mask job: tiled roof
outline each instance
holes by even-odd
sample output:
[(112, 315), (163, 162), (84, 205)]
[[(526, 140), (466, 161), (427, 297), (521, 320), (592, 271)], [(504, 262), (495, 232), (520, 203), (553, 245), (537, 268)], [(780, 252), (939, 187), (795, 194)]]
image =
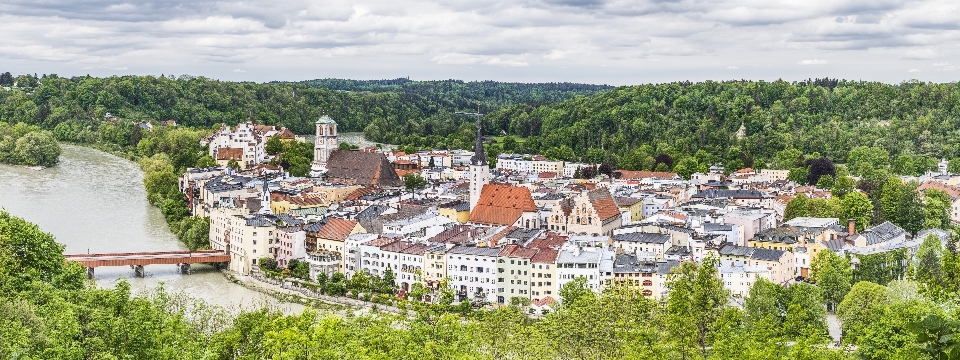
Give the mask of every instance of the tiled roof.
[(756, 248), (732, 245), (733, 244), (728, 244), (717, 250), (720, 255), (738, 256), (747, 257), (751, 256)]
[(541, 248), (531, 259), (531, 263), (542, 263), (551, 264), (555, 263), (559, 253), (559, 251), (555, 249), (549, 248)]
[(507, 257), (523, 258), (532, 259), (538, 253), (538, 249), (533, 249), (525, 248), (519, 245), (514, 244), (504, 245), (498, 256)]
[(674, 179), (678, 176), (677, 173), (667, 172), (641, 171), (617, 170), (620, 174), (619, 179), (626, 180), (635, 180), (651, 178), (665, 180), (669, 180)]
[(487, 256), (496, 257), (500, 252), (500, 248), (482, 247), (462, 245), (459, 245), (452, 248), (448, 251), (448, 254), (461, 254), (466, 255)]
[(217, 148), (216, 159), (219, 160), (232, 160), (243, 161), (243, 148)]
[(397, 174), (389, 162), (383, 154), (357, 151), (336, 150), (331, 153), (327, 163), (327, 179), (349, 179), (358, 185), (377, 185), (389, 187), (398, 187), (403, 186), (403, 181)]
[(469, 222), (490, 225), (502, 225), (506, 226), (514, 224), (521, 216), (523, 212), (536, 212), (537, 208), (527, 188), (507, 185), (491, 184), (485, 184), (482, 189), (480, 198), (470, 215)]
[(380, 237), (378, 238), (364, 243), (361, 245), (377, 247), (382, 247), (395, 242), (398, 242), (399, 240), (392, 238), (384, 237)]
[(949, 195), (951, 199), (956, 199), (960, 198), (960, 187), (948, 185), (938, 181), (934, 180), (927, 180), (922, 184), (918, 187), (918, 191), (922, 192), (928, 189), (935, 189), (940, 190), (945, 192)]
[(642, 199), (630, 197), (614, 197), (615, 202), (619, 206), (631, 206), (637, 203), (642, 201)]
[(296, 137), (294, 133), (288, 129), (286, 128), (282, 128), (275, 136), (281, 139), (293, 139)]
[(603, 187), (588, 192), (587, 194), (589, 199), (602, 222), (605, 222), (610, 219), (621, 215), (619, 208), (607, 188)]
[(317, 238), (327, 239), (331, 240), (342, 241), (349, 235), (358, 223), (355, 221), (336, 218), (330, 218), (322, 228), (317, 233)]

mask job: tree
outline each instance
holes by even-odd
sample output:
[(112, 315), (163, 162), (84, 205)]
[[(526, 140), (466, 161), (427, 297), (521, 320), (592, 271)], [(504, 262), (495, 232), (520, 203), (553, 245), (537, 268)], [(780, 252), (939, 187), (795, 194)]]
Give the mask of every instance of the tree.
[(422, 188), (426, 186), (426, 180), (418, 173), (411, 173), (403, 176), (405, 188), (410, 191)]
[(850, 290), (853, 276), (851, 267), (848, 260), (829, 250), (824, 250), (817, 253), (811, 261), (810, 268), (810, 277), (822, 292), (824, 301), (828, 309), (833, 309), (843, 298)]
[(578, 277), (573, 280), (566, 283), (560, 288), (559, 293), (562, 306), (567, 307), (574, 307), (581, 303), (594, 298), (595, 294), (589, 286), (585, 277)]
[(285, 147), (284, 144), (278, 136), (272, 136), (265, 142), (265, 150), (267, 154), (271, 155), (275, 155), (279, 154), (283, 152)]
[(915, 234), (922, 228), (924, 220), (924, 215), (922, 199), (916, 190), (919, 185), (915, 182), (903, 183), (899, 178), (891, 177), (882, 188), (881, 192), (880, 203), (883, 215), (886, 219), (899, 226), (911, 234)]
[(825, 157), (814, 159), (807, 160), (807, 167), (808, 171), (807, 178), (807, 184), (814, 185), (824, 176), (835, 177), (836, 173), (836, 169), (832, 161)]
[(12, 86), (14, 82), (14, 79), (10, 72), (5, 72), (1, 74), (0, 75), (0, 86)]
[(951, 223), (950, 214), (952, 203), (950, 196), (942, 190), (931, 188), (924, 191), (922, 195), (924, 222), (923, 228), (934, 228), (947, 229), (951, 227)]
[(952, 174), (960, 174), (960, 158), (952, 158), (948, 163), (947, 171)]
[(773, 169), (784, 170), (789, 170), (795, 168), (801, 162), (803, 155), (800, 150), (790, 148), (779, 151), (775, 154), (771, 166)]
[(240, 168), (240, 164), (234, 159), (230, 159), (227, 164), (227, 168), (228, 167), (235, 170), (239, 170)]
[(207, 156), (200, 157), (195, 166), (198, 168), (216, 167), (218, 165), (213, 157), (206, 155)]
[(912, 271), (911, 278), (921, 284), (921, 292), (926, 293), (936, 297), (943, 288), (942, 283), (943, 270), (942, 265), (943, 249), (940, 238), (933, 234), (929, 234), (923, 241), (914, 255), (911, 264)]
[(683, 262), (677, 271), (669, 275), (666, 286), (671, 290), (667, 297), (667, 325), (669, 335), (677, 341), (679, 350), (683, 358), (691, 348), (699, 348), (701, 355), (706, 358), (708, 348), (712, 341), (712, 332), (713, 324), (719, 317), (727, 300), (728, 294), (719, 277), (717, 268), (718, 260), (711, 255), (704, 259), (701, 264)]
[(799, 194), (786, 205), (784, 212), (784, 216), (783, 220), (786, 221), (799, 217), (804, 217), (808, 216), (808, 200), (807, 196), (801, 193)]
[(817, 188), (824, 189), (830, 189), (833, 187), (834, 183), (834, 178), (831, 176), (827, 175), (825, 176), (821, 176), (817, 181), (815, 184)]
[(811, 285), (804, 282), (800, 282), (791, 286), (786, 290), (789, 296), (789, 300), (783, 326), (785, 337), (797, 340), (803, 339), (813, 344), (820, 344), (829, 339), (826, 318), (826, 312), (822, 305), (823, 301), (820, 287)]
[(856, 183), (852, 178), (845, 176), (838, 176), (832, 187), (830, 188), (832, 197), (840, 198), (844, 198), (847, 194), (854, 191)]
[(32, 166), (41, 166), (48, 167), (56, 165), (59, 161), (59, 157), (62, 149), (53, 134), (47, 131), (30, 132), (16, 140), (14, 152), (15, 156), (20, 163)]
[(787, 305), (784, 301), (785, 295), (783, 287), (761, 277), (751, 286), (749, 294), (744, 303), (745, 320), (749, 329), (761, 326), (770, 326), (777, 329), (780, 329), (787, 311)]
[(862, 232), (869, 223), (872, 216), (873, 206), (868, 198), (865, 194), (855, 191), (846, 194), (841, 201), (841, 215), (843, 219), (855, 219), (855, 228), (857, 232)]
[(612, 177), (613, 173), (613, 171), (612, 167), (608, 164), (602, 164), (597, 168), (597, 172), (600, 174), (605, 175), (609, 177)]
[(673, 168), (674, 162), (673, 158), (668, 154), (664, 153), (660, 153), (660, 154), (656, 156), (653, 166), (650, 170), (656, 171), (660, 171), (662, 170), (657, 170), (660, 164), (665, 164), (664, 171), (668, 171)]
[(851, 174), (862, 177), (868, 180), (874, 181), (878, 179), (879, 170), (884, 169), (889, 165), (889, 155), (887, 151), (881, 148), (861, 146), (850, 150), (847, 159), (847, 166), (850, 170)]
[(844, 296), (837, 309), (837, 317), (841, 324), (844, 342), (851, 344), (858, 344), (858, 337), (864, 335), (866, 327), (879, 319), (881, 309), (890, 303), (887, 289), (883, 286), (861, 280), (853, 286), (848, 294)]
[(897, 157), (891, 169), (893, 173), (901, 175), (906, 175), (911, 176), (916, 174), (914, 162), (913, 158), (910, 155), (904, 154)]

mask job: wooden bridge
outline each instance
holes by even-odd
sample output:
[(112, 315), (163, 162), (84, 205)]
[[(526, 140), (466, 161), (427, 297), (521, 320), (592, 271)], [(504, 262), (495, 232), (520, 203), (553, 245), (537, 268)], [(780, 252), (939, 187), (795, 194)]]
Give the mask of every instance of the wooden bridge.
[(158, 265), (162, 264), (177, 265), (182, 273), (190, 274), (190, 265), (196, 263), (224, 263), (230, 261), (230, 255), (222, 251), (214, 250), (198, 250), (193, 251), (148, 252), (122, 253), (80, 254), (65, 255), (66, 260), (78, 262), (87, 267), (88, 277), (93, 278), (94, 274), (94, 268), (104, 266), (129, 266), (134, 269), (137, 276), (144, 277), (143, 266), (148, 265)]

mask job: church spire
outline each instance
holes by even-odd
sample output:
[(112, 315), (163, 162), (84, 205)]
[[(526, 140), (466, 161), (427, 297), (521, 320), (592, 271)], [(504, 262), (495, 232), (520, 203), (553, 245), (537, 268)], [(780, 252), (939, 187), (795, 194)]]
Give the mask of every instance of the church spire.
[(478, 117), (477, 122), (477, 132), (476, 141), (473, 158), (471, 158), (471, 164), (474, 165), (483, 166), (488, 165), (488, 161), (484, 151), (482, 138), (481, 125)]

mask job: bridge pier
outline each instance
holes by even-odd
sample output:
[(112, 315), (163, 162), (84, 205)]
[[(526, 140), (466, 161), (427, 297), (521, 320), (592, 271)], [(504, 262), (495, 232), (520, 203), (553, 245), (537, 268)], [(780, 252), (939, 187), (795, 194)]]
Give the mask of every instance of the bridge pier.
[(135, 273), (135, 276), (138, 277), (144, 278), (145, 276), (144, 266), (142, 265), (131, 265)]
[(187, 263), (180, 263), (182, 264), (178, 264), (179, 268), (181, 274), (185, 274), (187, 275), (192, 274), (191, 264)]
[(92, 280), (95, 278), (95, 274), (94, 267), (87, 267), (86, 270), (88, 279)]

